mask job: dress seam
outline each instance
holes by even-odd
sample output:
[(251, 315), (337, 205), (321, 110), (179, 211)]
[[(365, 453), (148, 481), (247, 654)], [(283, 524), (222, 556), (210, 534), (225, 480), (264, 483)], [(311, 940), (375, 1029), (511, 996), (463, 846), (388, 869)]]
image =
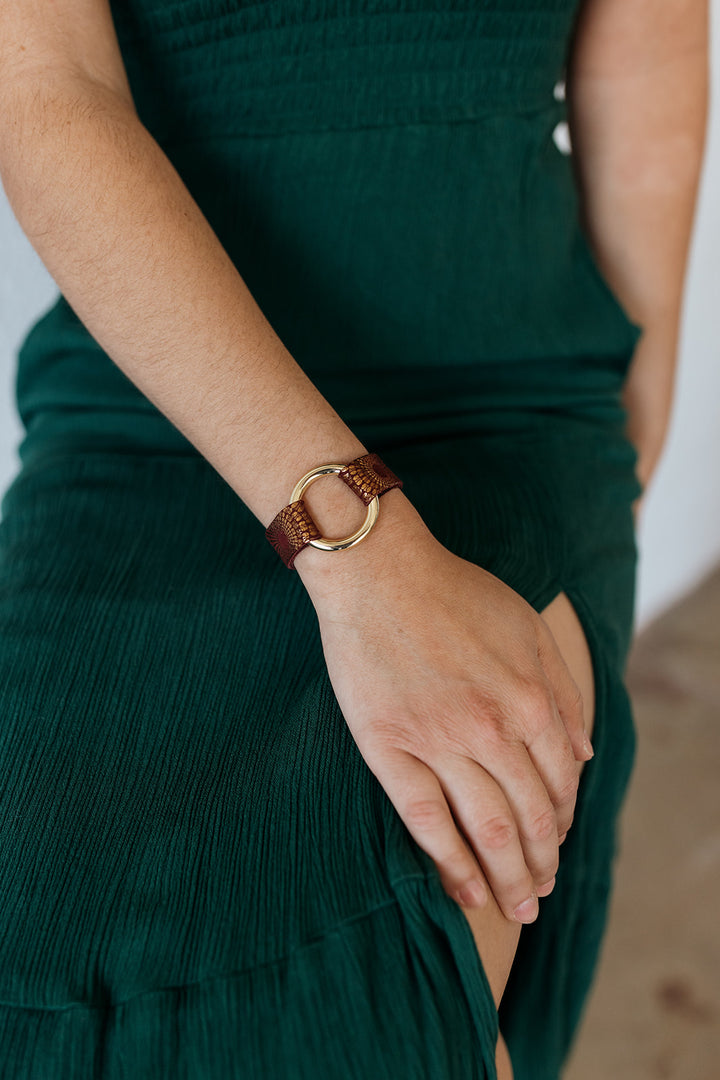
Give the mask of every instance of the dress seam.
[[(42, 1012), (68, 1012), (74, 1010), (96, 1011), (102, 1014), (108, 1010), (121, 1008), (138, 1000), (153, 995), (180, 992), (203, 986), (216, 980), (231, 979), (288, 961), (293, 956), (309, 947), (313, 947), (330, 935), (350, 924), (369, 917), (382, 910), (393, 905), (402, 910), (402, 905), (396, 896), (381, 903), (340, 921), (291, 949), (280, 956), (241, 968), (209, 974), (193, 981), (150, 988), (139, 992), (121, 1000), (103, 1000), (95, 1002), (86, 1002), (80, 1001), (46, 1005), (0, 1000), (0, 1007), (17, 1011)], [(392, 881), (393, 886), (409, 880), (429, 881), (429, 874), (408, 874)]]
[[(396, 11), (385, 9), (354, 14), (345, 12), (341, 14), (318, 12), (316, 16), (290, 20), (279, 20), (270, 26), (248, 27), (241, 24), (263, 14), (266, 4), (261, 1), (248, 5), (239, 11), (228, 11), (219, 18), (216, 14), (194, 17), (190, 23), (162, 26), (159, 20), (149, 28), (159, 36), (155, 39), (163, 43), (211, 22), (238, 24), (240, 31), (247, 31), (252, 35), (263, 33), (270, 35), (304, 30), (308, 26), (320, 26), (342, 24), (365, 26), (370, 19), (379, 23), (405, 22), (408, 26), (424, 18), (427, 23), (450, 21), (457, 15), (457, 22), (469, 16), (491, 23), (496, 14), (478, 12), (472, 5), (452, 11), (430, 11), (421, 8)], [(533, 42), (564, 41), (566, 24), (562, 14), (539, 12), (532, 13), (540, 26), (546, 21), (550, 27), (558, 25), (560, 32), (556, 36), (544, 35), (524, 38)], [(124, 25), (116, 29), (121, 46), (143, 44), (147, 39), (147, 32), (124, 32)], [(208, 37), (166, 51), (170, 52), (227, 42), (226, 32)], [(480, 35), (480, 39), (516, 41), (517, 36), (509, 32), (503, 35)], [(503, 11), (503, 17), (516, 15), (528, 21), (528, 11)], [(433, 43), (433, 38), (409, 38), (403, 40)]]
[(310, 127), (297, 127), (285, 126), (280, 129), (250, 130), (235, 129), (231, 131), (204, 133), (192, 136), (185, 132), (169, 136), (159, 135), (162, 146), (178, 146), (223, 140), (256, 138), (265, 139), (296, 135), (308, 137), (318, 133), (331, 132), (352, 132), (386, 128), (401, 129), (418, 126), (429, 127), (434, 125), (446, 128), (450, 125), (473, 124), (480, 124), (505, 115), (515, 116), (547, 112), (557, 108), (558, 102), (522, 107), (515, 107), (508, 105), (506, 109), (499, 106), (486, 109), (470, 116), (432, 118), (428, 117), (415, 117), (408, 119), (392, 119), (385, 122), (356, 124), (357, 123), (315, 124)]

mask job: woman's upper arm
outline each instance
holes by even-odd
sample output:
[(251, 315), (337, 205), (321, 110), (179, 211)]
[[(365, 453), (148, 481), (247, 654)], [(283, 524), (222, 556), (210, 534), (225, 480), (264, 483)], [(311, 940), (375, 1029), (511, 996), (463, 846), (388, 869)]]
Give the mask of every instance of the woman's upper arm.
[(105, 87), (133, 104), (131, 94), (108, 0), (1, 0), (0, 5), (0, 107), (17, 94), (53, 81), (54, 76), (76, 78)]
[(619, 77), (637, 77), (672, 62), (684, 54), (706, 51), (708, 44), (709, 0), (624, 0), (581, 0), (577, 13), (572, 48), (572, 65), (575, 76), (615, 79)]

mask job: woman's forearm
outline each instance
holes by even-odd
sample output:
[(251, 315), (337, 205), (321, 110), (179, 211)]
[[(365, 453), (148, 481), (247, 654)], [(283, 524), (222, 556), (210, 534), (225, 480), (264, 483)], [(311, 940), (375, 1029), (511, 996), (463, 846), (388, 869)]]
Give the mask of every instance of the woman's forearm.
[[(327, 461), (345, 462), (371, 449), (358, 440), (294, 360), (259, 309), (242, 278), (170, 161), (125, 99), (91, 82), (65, 77), (16, 94), (0, 119), (0, 170), (7, 195), (22, 228), (73, 309), (111, 359), (201, 452), (265, 526), (288, 501), (291, 487), (305, 471)], [(364, 521), (365, 507), (337, 476), (331, 474), (309, 488), (304, 498), (321, 531), (334, 536), (352, 533)], [(356, 552), (378, 546), (392, 519), (417, 515), (401, 491), (394, 489), (383, 496), (383, 510), (373, 531), (361, 545), (333, 555), (307, 547), (296, 557), (301, 574), (314, 564), (334, 572), (358, 562)]]
[(647, 480), (661, 449), (672, 402), (686, 268), (704, 154), (708, 108), (708, 17), (706, 0), (588, 0), (581, 6), (568, 64), (566, 86), (568, 119), (583, 222), (601, 270), (632, 318), (644, 328), (625, 385), (625, 402), (629, 410), (629, 433), (643, 457), (643, 480)]

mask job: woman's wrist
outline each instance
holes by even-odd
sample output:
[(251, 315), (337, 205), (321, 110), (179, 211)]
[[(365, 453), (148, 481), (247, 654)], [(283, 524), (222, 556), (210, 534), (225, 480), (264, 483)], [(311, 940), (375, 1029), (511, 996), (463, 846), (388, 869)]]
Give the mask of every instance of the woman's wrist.
[[(393, 488), (379, 497), (379, 517), (366, 537), (351, 547), (337, 551), (324, 551), (309, 545), (297, 554), (294, 565), (314, 603), (338, 600), (359, 588), (364, 588), (369, 580), (376, 581), (385, 574), (392, 575), (405, 558), (412, 558), (421, 546), (435, 539), (418, 512), (400, 488)], [(337, 476), (327, 477), (308, 488), (304, 497), (306, 505), (322, 534), (331, 538), (350, 535), (361, 525), (366, 513), (365, 505)], [(323, 492), (320, 486), (331, 479), (338, 481), (331, 491), (329, 483)]]

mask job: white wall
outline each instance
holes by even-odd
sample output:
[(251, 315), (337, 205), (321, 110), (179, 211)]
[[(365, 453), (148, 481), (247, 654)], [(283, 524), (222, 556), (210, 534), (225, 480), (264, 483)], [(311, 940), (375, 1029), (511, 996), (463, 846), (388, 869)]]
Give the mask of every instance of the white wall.
[[(665, 451), (646, 496), (639, 537), (641, 555), (638, 588), (637, 626), (638, 630), (692, 586), (720, 559), (720, 489), (712, 463), (720, 464), (720, 111), (718, 107), (718, 80), (713, 78), (708, 144), (689, 263), (681, 337), (675, 405)], [(56, 286), (19, 227), (0, 187), (0, 487), (3, 491), (19, 466), (15, 448), (22, 432), (12, 398), (16, 348), (30, 325), (57, 295)], [(720, 19), (713, 18), (713, 58), (720, 56)]]
[(16, 362), (16, 351), (27, 330), (37, 317), (58, 295), (57, 287), (17, 223), (0, 184), (0, 488), (4, 490), (20, 464), (15, 449), (22, 432), (14, 401), (14, 381)]

